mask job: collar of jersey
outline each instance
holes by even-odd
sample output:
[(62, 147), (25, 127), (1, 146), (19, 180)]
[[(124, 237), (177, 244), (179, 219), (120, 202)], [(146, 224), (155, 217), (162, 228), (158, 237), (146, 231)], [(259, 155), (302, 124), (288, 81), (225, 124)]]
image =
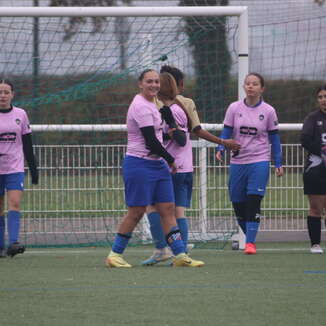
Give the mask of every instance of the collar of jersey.
[(257, 107), (262, 103), (263, 99), (261, 98), (260, 97), (260, 101), (256, 104), (253, 106), (251, 106), (247, 105), (246, 100), (245, 98), (244, 100), (244, 104), (248, 107), (253, 108)]
[(2, 110), (0, 110), (0, 113), (7, 113), (11, 111), (12, 111), (13, 107), (11, 104), (10, 108)]

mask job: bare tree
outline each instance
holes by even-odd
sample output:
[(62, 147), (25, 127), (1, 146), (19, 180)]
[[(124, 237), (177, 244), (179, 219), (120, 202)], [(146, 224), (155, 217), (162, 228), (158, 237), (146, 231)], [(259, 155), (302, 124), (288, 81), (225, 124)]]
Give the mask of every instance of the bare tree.
[[(93, 25), (93, 29), (92, 33), (97, 33), (103, 31), (103, 25), (106, 21), (106, 17), (70, 17), (68, 24), (64, 27), (65, 33), (64, 40), (69, 40), (73, 36), (79, 31), (81, 25), (87, 23), (88, 19), (91, 19)], [(115, 6), (118, 4), (118, 0), (50, 0), (50, 6), (65, 7), (79, 7), (101, 6)], [(121, 0), (122, 3), (127, 5), (131, 4), (132, 0)], [(117, 20), (117, 24), (121, 21)], [(116, 28), (117, 32), (120, 28)], [(118, 39), (122, 39), (119, 36)]]

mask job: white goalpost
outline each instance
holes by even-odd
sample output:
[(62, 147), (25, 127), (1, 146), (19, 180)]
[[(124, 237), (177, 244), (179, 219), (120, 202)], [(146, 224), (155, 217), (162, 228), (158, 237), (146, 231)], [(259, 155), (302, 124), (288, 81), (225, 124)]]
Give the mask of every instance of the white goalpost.
[(238, 85), (239, 99), (244, 96), (242, 85), (245, 76), (248, 72), (248, 11), (246, 6), (196, 6), (176, 7), (168, 6), (166, 7), (1, 7), (0, 17), (147, 17), (163, 17), (212, 16), (234, 16), (238, 17), (238, 27), (239, 31), (238, 38)]

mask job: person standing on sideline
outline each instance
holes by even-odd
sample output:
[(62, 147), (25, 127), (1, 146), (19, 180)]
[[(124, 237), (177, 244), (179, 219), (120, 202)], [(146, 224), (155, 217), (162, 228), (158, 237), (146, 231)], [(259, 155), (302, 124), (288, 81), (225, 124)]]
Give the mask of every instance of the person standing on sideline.
[(311, 243), (311, 253), (323, 254), (323, 250), (320, 246), (321, 238), (321, 217), (326, 210), (326, 85), (319, 87), (316, 93), (319, 108), (311, 113), (305, 118), (301, 134), (301, 144), (308, 152), (307, 160), (305, 166), (303, 176), (304, 190), (304, 194), (308, 196), (309, 206), (309, 213), (307, 220), (308, 231)]
[[(160, 74), (160, 90), (158, 93), (158, 99), (167, 106), (170, 107), (175, 125), (169, 126), (166, 122), (163, 126), (163, 131), (164, 147), (175, 159), (175, 163), (177, 167), (176, 173), (172, 175), (173, 186), (175, 199), (175, 213), (176, 219), (186, 251), (188, 251), (187, 245), (188, 239), (188, 222), (185, 216), (185, 208), (190, 206), (192, 193), (193, 177), (193, 162), (192, 147), (190, 139), (190, 135), (188, 117), (182, 105), (176, 98), (178, 91), (174, 77), (170, 73), (164, 72)], [(154, 206), (147, 207), (147, 215), (149, 215), (150, 229), (155, 246), (154, 254), (149, 258), (142, 262), (143, 265), (150, 266), (167, 260), (173, 256), (166, 242), (162, 228), (160, 215)], [(160, 111), (162, 115), (163, 107)]]
[[(249, 73), (244, 80), (244, 88), (246, 95), (244, 100), (237, 101), (231, 104), (226, 111), (221, 138), (228, 138), (232, 137), (241, 144), (241, 149), (233, 152), (230, 163), (229, 174), (229, 194), (239, 226), (246, 236), (245, 254), (256, 254), (256, 236), (259, 228), (261, 208), (261, 202), (264, 196), (269, 177), (270, 162), (271, 156), (270, 143), (271, 147), (277, 176), (282, 176), (284, 173), (282, 165), (282, 159), (280, 139), (278, 131), (278, 119), (274, 108), (265, 102), (262, 97), (265, 87), (264, 77), (257, 73)], [(216, 156), (217, 160), (221, 161), (223, 156), (224, 146), (218, 146)]]
[[(22, 109), (12, 105), (12, 100), (14, 96), (14, 86), (10, 81), (2, 79), (0, 82), (0, 257), (4, 257), (8, 256), (12, 257), (25, 251), (25, 247), (19, 243), (20, 219), (21, 217), (20, 208), (24, 187), (24, 157), (26, 160), (30, 170), (32, 180), (32, 184), (38, 184), (38, 172), (33, 150), (30, 125), (26, 112)], [(5, 218), (4, 214), (5, 202), (5, 190), (7, 193), (7, 204), (8, 208), (7, 217), (7, 225), (9, 246), (5, 251)]]
[[(128, 210), (120, 225), (111, 250), (106, 259), (106, 267), (127, 268), (132, 266), (125, 261), (122, 255), (129, 241), (136, 226), (143, 216), (148, 205), (155, 205), (162, 219), (162, 225), (166, 240), (174, 255), (173, 266), (178, 267), (197, 267), (204, 266), (203, 262), (191, 259), (185, 252), (184, 245), (175, 218), (175, 207), (172, 180), (168, 165), (174, 174), (177, 168), (173, 158), (162, 145), (162, 119), (154, 101), (160, 88), (159, 74), (155, 70), (149, 69), (142, 72), (138, 80), (140, 93), (135, 96), (128, 110), (127, 117), (127, 127), (128, 139), (127, 152), (123, 164), (123, 176), (125, 188), (125, 198)], [(171, 123), (171, 113), (168, 108), (164, 109), (167, 120)]]

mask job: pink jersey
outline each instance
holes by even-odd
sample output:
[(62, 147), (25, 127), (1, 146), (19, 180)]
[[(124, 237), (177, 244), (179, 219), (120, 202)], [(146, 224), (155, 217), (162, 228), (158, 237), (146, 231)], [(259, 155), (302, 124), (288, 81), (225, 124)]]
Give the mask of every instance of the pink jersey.
[(245, 164), (271, 160), (271, 150), (268, 136), (268, 132), (274, 130), (278, 130), (278, 119), (274, 108), (263, 101), (256, 107), (250, 107), (245, 104), (243, 100), (232, 103), (227, 110), (223, 124), (233, 128), (233, 133), (232, 138), (242, 145), (238, 155), (232, 158), (231, 159), (231, 163), (238, 164)]
[(127, 128), (128, 136), (127, 155), (139, 157), (146, 159), (156, 160), (161, 158), (155, 155), (149, 155), (149, 151), (146, 147), (145, 140), (141, 132), (140, 128), (144, 127), (153, 126), (155, 131), (155, 134), (158, 140), (162, 143), (162, 132), (163, 124), (161, 116), (155, 104), (146, 100), (143, 96), (138, 94), (134, 98), (132, 102), (129, 107), (127, 115)]
[(24, 157), (22, 139), (22, 135), (26, 134), (31, 133), (29, 122), (26, 112), (21, 108), (13, 107), (11, 111), (7, 112), (0, 112), (0, 174), (8, 174), (20, 172), (24, 172)]
[[(188, 123), (187, 116), (182, 108), (176, 104), (174, 104), (170, 107), (176, 122), (182, 131), (186, 132), (187, 141), (185, 146), (179, 146), (175, 141), (171, 140), (164, 143), (166, 149), (175, 159), (175, 163), (177, 167), (177, 173), (186, 172), (193, 172), (193, 164), (192, 147), (190, 139), (190, 134), (188, 130)], [(167, 132), (168, 126), (164, 123), (164, 131)]]

